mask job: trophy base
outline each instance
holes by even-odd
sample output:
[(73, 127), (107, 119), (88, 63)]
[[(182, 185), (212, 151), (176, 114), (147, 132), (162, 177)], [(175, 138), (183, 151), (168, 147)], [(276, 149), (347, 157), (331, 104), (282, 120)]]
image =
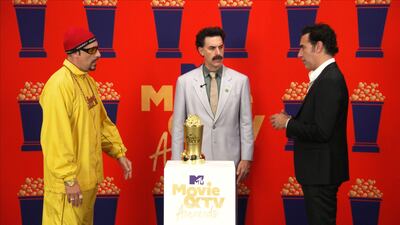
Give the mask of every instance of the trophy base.
[(201, 160), (205, 160), (205, 158), (204, 154), (196, 155), (189, 155), (184, 151), (183, 153), (182, 151), (181, 158), (184, 161), (192, 161)]

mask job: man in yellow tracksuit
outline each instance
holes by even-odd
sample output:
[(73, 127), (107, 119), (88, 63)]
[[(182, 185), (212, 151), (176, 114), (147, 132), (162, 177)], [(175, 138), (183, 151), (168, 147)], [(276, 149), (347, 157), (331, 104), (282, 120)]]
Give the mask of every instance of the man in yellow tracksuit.
[(40, 98), (40, 103), (43, 110), (43, 121), (41, 133), (41, 142), (44, 158), (44, 179), (45, 187), (43, 217), (43, 225), (93, 225), (94, 206), (98, 184), (103, 180), (103, 171), (102, 150), (112, 157), (117, 159), (123, 170), (125, 179), (131, 178), (131, 162), (125, 156), (126, 150), (116, 127), (108, 117), (98, 93), (95, 81), (88, 75), (88, 71), (95, 70), (97, 61), (100, 57), (97, 40), (91, 32), (81, 28), (71, 28), (65, 33), (64, 46), (67, 56), (62, 67), (51, 76), (47, 82)]

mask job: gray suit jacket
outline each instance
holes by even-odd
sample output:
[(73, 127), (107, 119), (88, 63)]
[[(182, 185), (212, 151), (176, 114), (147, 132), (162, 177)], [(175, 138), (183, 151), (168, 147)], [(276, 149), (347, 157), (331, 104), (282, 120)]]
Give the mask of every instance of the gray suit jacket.
[(225, 66), (223, 68), (221, 84), (219, 92), (219, 98), (217, 111), (214, 118), (206, 91), (202, 67), (202, 66), (180, 76), (177, 81), (175, 96), (172, 135), (172, 160), (180, 160), (180, 155), (184, 148), (184, 134), (183, 125), (188, 115), (195, 114), (199, 116), (204, 126), (203, 131), (203, 135), (202, 150), (207, 160), (230, 160), (234, 161), (236, 166), (240, 160), (252, 160), (254, 144), (250, 93), (249, 81), (248, 77)]

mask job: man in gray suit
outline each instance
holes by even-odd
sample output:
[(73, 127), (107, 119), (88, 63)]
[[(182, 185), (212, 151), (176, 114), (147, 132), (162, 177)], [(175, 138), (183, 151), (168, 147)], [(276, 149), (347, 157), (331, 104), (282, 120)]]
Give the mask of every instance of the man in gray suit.
[(199, 53), (204, 59), (203, 65), (187, 73), (180, 76), (177, 81), (174, 107), (172, 141), (172, 160), (179, 160), (184, 147), (184, 136), (183, 125), (188, 115), (195, 114), (199, 116), (204, 126), (202, 148), (206, 160), (230, 160), (234, 161), (237, 168), (237, 181), (240, 182), (248, 175), (253, 157), (253, 133), (250, 90), (248, 77), (223, 65), (224, 43), (225, 33), (220, 27), (208, 27), (199, 31), (196, 37), (196, 46)]

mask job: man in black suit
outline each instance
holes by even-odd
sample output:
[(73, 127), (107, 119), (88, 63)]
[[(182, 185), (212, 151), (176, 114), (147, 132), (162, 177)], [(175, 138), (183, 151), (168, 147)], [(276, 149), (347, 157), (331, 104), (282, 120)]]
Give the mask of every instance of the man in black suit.
[(294, 139), (294, 154), (295, 172), (297, 179), (302, 186), (309, 225), (336, 225), (337, 197), (338, 189), (341, 183), (349, 179), (349, 173), (346, 129), (347, 123), (348, 101), (348, 92), (345, 80), (333, 57), (338, 51), (335, 32), (326, 24), (317, 24), (312, 26), (305, 27), (302, 31), (298, 56), (310, 72), (309, 76), (310, 80), (308, 92), (299, 111), (295, 117), (291, 117), (284, 112), (272, 115), (270, 121), (275, 129), (286, 129), (286, 137)]

